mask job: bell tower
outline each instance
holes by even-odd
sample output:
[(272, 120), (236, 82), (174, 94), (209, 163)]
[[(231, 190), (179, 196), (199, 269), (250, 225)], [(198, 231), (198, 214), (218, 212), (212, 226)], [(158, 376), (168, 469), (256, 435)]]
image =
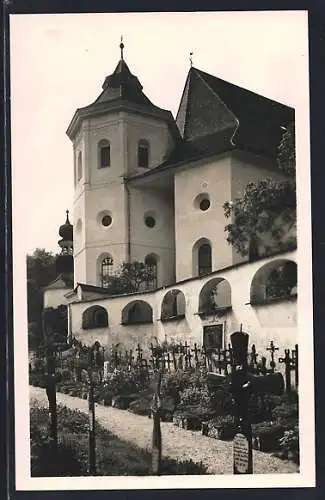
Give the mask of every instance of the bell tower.
[(113, 73), (106, 77), (102, 86), (102, 92), (93, 103), (76, 111), (67, 130), (67, 134), (73, 144), (74, 158), (74, 208), (73, 212), (74, 228), (74, 254), (75, 282), (101, 286), (106, 286), (104, 276), (114, 273), (123, 262), (129, 262), (134, 258), (132, 254), (132, 233), (131, 229), (132, 191), (126, 180), (134, 175), (159, 165), (173, 146), (178, 131), (171, 113), (155, 106), (145, 95), (141, 84), (137, 77), (132, 74), (124, 58), (124, 45), (121, 38), (120, 49), (120, 59)]

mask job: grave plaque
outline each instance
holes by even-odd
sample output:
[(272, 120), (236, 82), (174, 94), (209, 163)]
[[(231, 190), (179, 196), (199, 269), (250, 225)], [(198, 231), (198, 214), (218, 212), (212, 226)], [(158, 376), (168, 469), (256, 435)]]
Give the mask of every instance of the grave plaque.
[(249, 442), (247, 438), (242, 433), (238, 433), (235, 437), (233, 443), (234, 472), (236, 474), (247, 474), (251, 473), (250, 471), (251, 467), (250, 463), (251, 461), (249, 447)]
[(107, 361), (105, 361), (103, 367), (103, 379), (104, 381), (108, 380), (109, 376), (108, 378), (109, 368), (109, 362)]

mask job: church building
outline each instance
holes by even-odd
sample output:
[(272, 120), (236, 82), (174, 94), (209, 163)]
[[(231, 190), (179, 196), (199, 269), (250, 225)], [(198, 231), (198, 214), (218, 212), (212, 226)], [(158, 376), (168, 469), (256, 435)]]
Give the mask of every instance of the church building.
[[(74, 189), (73, 230), (68, 217), (62, 231), (62, 253), (73, 256), (74, 282), (63, 272), (44, 292), (44, 307), (57, 307), (63, 304), (68, 308), (68, 336), (89, 344), (97, 340), (104, 346), (120, 343), (127, 349), (139, 342), (143, 347), (154, 340), (181, 341), (224, 347), (228, 344), (230, 335), (242, 325), (258, 348), (265, 349), (271, 339), (284, 347), (294, 346), (297, 341), (297, 255), (294, 230), (288, 231), (280, 247), (270, 234), (264, 234), (251, 244), (246, 258), (242, 256), (227, 242), (226, 223), (223, 204), (242, 196), (248, 183), (270, 177), (276, 180), (286, 179), (277, 167), (276, 160), (283, 131), (295, 119), (293, 109), (227, 82), (191, 65), (188, 73), (176, 118), (169, 111), (156, 106), (147, 97), (139, 80), (130, 70), (124, 58), (124, 46), (121, 42), (121, 56), (114, 72), (105, 78), (101, 93), (93, 103), (77, 109), (67, 129), (74, 153)], [(112, 295), (108, 285), (123, 263), (141, 262), (149, 271), (148, 279), (136, 292)], [(270, 292), (269, 280), (276, 273), (290, 277), (286, 291)]]

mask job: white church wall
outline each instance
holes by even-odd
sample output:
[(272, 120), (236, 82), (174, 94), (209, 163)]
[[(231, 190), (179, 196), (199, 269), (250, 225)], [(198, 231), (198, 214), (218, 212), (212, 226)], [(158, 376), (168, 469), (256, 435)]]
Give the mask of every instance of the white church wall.
[[(120, 342), (126, 348), (133, 348), (138, 341), (144, 348), (156, 337), (161, 341), (165, 340), (186, 341), (192, 345), (196, 342), (202, 345), (203, 337), (203, 326), (208, 325), (223, 324), (224, 330), (224, 345), (228, 345), (232, 333), (242, 327), (250, 336), (250, 345), (255, 344), (258, 352), (265, 354), (270, 340), (274, 341), (276, 346), (280, 348), (278, 353), (282, 355), (284, 348), (293, 348), (298, 341), (297, 334), (297, 322), (296, 301), (295, 297), (258, 305), (250, 305), (250, 293), (252, 280), (256, 272), (263, 266), (269, 262), (280, 259), (280, 257), (269, 257), (256, 262), (243, 264), (222, 270), (207, 277), (192, 279), (152, 292), (135, 294), (93, 301), (76, 303), (71, 304), (72, 312), (72, 334), (84, 342), (95, 341), (97, 334), (99, 342), (109, 345)], [(217, 277), (222, 277), (230, 283), (232, 309), (221, 316), (217, 315), (202, 318), (198, 315), (200, 291), (206, 282)], [(135, 299), (143, 300), (150, 304), (153, 310), (153, 324), (139, 325), (121, 325), (121, 312), (126, 305)], [(164, 297), (171, 289), (178, 289), (184, 293), (186, 306), (185, 318), (169, 321), (161, 321), (161, 308)], [(107, 329), (89, 330), (82, 330), (81, 316), (84, 310), (95, 304), (103, 306), (107, 309), (109, 326)], [(296, 251), (284, 253), (283, 258), (296, 262)]]
[(149, 168), (156, 166), (162, 163), (173, 144), (173, 142), (167, 123), (147, 116), (133, 115), (129, 113), (126, 118), (126, 135), (128, 163), (128, 173), (134, 173), (138, 168), (137, 152), (138, 150), (138, 142), (142, 139), (149, 141)]
[[(85, 302), (76, 302), (70, 305), (72, 312), (72, 319), (71, 326), (72, 330), (71, 334), (84, 343), (89, 344), (97, 340), (103, 345), (110, 346), (121, 342), (123, 349), (134, 348), (138, 342), (143, 346), (152, 342), (157, 335), (156, 328), (156, 305), (154, 293), (144, 294), (133, 294), (126, 296), (115, 297), (98, 300), (89, 300)], [(133, 300), (142, 300), (148, 303), (153, 309), (153, 317), (154, 323), (150, 324), (126, 325), (122, 325), (122, 309)], [(107, 310), (108, 314), (108, 327), (85, 330), (82, 327), (82, 315), (85, 310), (95, 305), (99, 305)]]
[[(131, 255), (131, 261), (137, 261), (144, 262), (146, 256), (152, 254), (156, 257), (158, 270), (158, 287), (171, 283), (175, 280), (174, 267), (175, 250), (174, 245), (174, 207), (172, 194), (162, 190), (146, 188), (130, 188)], [(156, 221), (155, 227), (148, 227), (145, 223), (145, 217), (151, 215)]]
[(66, 287), (65, 288), (59, 289), (53, 289), (45, 290), (43, 296), (43, 307), (45, 308), (49, 308), (51, 307), (56, 308), (60, 305), (64, 305), (68, 304), (69, 300), (64, 296), (70, 291)]
[[(192, 249), (197, 240), (201, 238), (208, 238), (212, 244), (212, 269), (215, 270), (232, 264), (232, 250), (226, 241), (224, 229), (225, 225), (225, 219), (222, 206), (231, 196), (231, 161), (229, 156), (224, 155), (219, 158), (204, 164), (202, 162), (175, 173), (175, 239), (177, 243), (176, 248), (176, 277), (177, 281), (193, 277)], [(210, 208), (205, 211), (200, 210), (194, 200), (202, 193), (208, 193), (210, 200)]]

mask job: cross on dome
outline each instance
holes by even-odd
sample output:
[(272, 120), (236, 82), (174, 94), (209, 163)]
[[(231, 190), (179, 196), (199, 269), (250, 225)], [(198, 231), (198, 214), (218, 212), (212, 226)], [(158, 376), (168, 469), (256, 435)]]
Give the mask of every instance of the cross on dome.
[(119, 45), (121, 52), (121, 58), (123, 61), (123, 52), (124, 46), (123, 39), (123, 35), (121, 35), (120, 43), (120, 47)]

